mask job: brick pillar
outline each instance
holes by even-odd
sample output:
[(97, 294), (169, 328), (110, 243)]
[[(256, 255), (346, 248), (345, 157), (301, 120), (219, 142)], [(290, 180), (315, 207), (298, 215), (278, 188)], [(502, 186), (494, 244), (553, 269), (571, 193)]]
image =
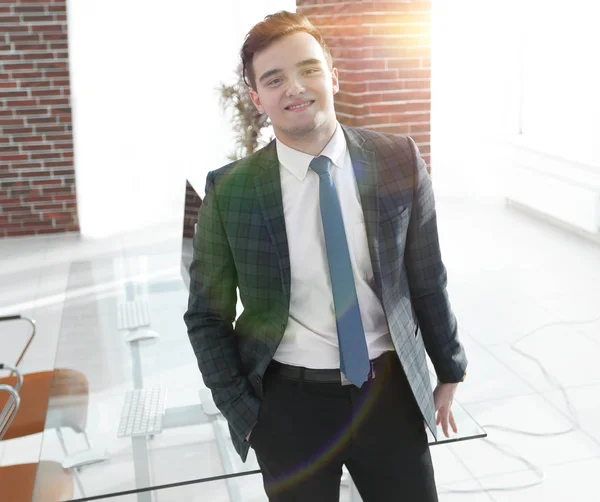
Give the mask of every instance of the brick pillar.
[(430, 1), (398, 0), (394, 1), (362, 0), (341, 1), (337, 0), (297, 0), (297, 12), (304, 14), (320, 30), (332, 52), (334, 63), (340, 73), (340, 90), (335, 101), (338, 119), (342, 124), (398, 134), (408, 134), (415, 140), (425, 161), (430, 165), (430, 111), (431, 99), (430, 80), (431, 74)]
[(79, 231), (75, 184), (68, 56), (66, 0), (31, 0), (27, 2), (0, 0), (0, 237)]

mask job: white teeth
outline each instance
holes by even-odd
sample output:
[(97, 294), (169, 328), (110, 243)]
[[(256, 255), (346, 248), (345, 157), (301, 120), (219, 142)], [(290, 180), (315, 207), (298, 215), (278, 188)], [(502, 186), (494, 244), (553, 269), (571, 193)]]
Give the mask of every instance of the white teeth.
[(295, 109), (309, 106), (311, 103), (310, 101), (300, 105), (299, 105), (288, 107), (290, 109)]

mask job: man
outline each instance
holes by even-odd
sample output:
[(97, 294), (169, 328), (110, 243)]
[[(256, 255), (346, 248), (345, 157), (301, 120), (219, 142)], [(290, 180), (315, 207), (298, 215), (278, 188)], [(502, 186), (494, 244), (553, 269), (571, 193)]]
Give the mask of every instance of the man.
[[(342, 465), (346, 465), (365, 502), (398, 500), (425, 502), (438, 500), (424, 422), (435, 435), (436, 419), (448, 436), (448, 425), (457, 431), (450, 409), (457, 384), (464, 378), (467, 362), (446, 292), (446, 273), (440, 253), (432, 188), (426, 166), (411, 138), (340, 126), (335, 117), (334, 96), (339, 90), (338, 72), (318, 31), (301, 15), (283, 12), (268, 16), (248, 33), (240, 55), (254, 105), (269, 116), (277, 139), (260, 151), (209, 174), (194, 241), (195, 253), (190, 272), (190, 298), (185, 320), (203, 378), (230, 427), (233, 445), (245, 462), (250, 445), (255, 449), (269, 501), (338, 501)], [(440, 381), (432, 393), (426, 362), (427, 350)], [(237, 288), (244, 310), (234, 325)]]

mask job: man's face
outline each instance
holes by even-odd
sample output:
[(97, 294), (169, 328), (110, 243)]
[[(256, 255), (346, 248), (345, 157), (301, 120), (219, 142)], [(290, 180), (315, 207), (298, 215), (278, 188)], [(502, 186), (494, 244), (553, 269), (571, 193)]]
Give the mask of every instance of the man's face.
[(276, 135), (291, 140), (309, 137), (314, 132), (331, 126), (336, 120), (333, 97), (339, 90), (337, 69), (329, 69), (323, 50), (315, 38), (305, 32), (300, 32), (278, 39), (262, 51), (254, 55), (253, 63), (256, 85), (256, 90), (251, 90), (250, 95), (257, 109), (267, 114), (273, 125)]

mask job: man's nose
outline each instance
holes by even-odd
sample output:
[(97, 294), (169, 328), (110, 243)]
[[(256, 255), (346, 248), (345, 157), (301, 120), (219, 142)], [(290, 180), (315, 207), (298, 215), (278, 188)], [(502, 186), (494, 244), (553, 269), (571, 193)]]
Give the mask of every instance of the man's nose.
[(305, 92), (305, 87), (303, 82), (301, 78), (295, 77), (289, 80), (289, 84), (286, 93), (289, 96), (295, 96), (293, 95), (301, 94)]

